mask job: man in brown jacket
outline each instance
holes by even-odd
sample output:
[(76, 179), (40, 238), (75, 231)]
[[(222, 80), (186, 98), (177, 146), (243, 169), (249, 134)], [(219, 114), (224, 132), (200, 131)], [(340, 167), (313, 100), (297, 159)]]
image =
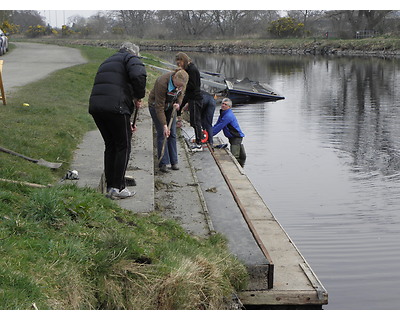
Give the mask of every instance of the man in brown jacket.
[[(168, 172), (167, 165), (171, 164), (171, 169), (175, 170), (179, 170), (178, 163), (177, 145), (176, 136), (176, 111), (179, 109), (182, 102), (189, 76), (184, 70), (180, 69), (176, 71), (167, 73), (159, 77), (155, 82), (154, 86), (149, 95), (149, 110), (156, 128), (157, 134), (157, 146), (159, 163), (159, 167), (162, 172)], [(162, 155), (163, 143), (167, 138), (164, 152)]]

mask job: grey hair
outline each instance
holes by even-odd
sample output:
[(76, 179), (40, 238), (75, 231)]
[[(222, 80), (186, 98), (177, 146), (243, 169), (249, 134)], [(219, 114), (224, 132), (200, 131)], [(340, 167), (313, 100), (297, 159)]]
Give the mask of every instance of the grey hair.
[(228, 98), (225, 98), (221, 101), (224, 102), (231, 107), (232, 107), (232, 100)]
[(139, 46), (136, 45), (130, 42), (125, 42), (121, 44), (120, 49), (124, 49), (130, 52), (134, 55), (139, 56)]

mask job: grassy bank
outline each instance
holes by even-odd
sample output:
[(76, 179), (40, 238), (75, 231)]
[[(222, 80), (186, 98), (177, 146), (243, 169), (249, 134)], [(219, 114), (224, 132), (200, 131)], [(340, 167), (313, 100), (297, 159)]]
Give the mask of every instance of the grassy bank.
[[(8, 105), (0, 107), (2, 126), (0, 133), (0, 145), (35, 158), (41, 158), (54, 162), (64, 162), (60, 169), (53, 170), (4, 153), (0, 153), (0, 178), (52, 186), (41, 188), (31, 187), (17, 183), (0, 181), (0, 309), (30, 309), (34, 306), (40, 309), (219, 309), (225, 307), (224, 298), (245, 285), (247, 275), (244, 266), (228, 253), (224, 239), (217, 235), (204, 240), (195, 239), (187, 235), (177, 223), (161, 218), (157, 212), (145, 215), (124, 210), (115, 203), (89, 188), (79, 188), (74, 185), (57, 186), (57, 181), (63, 176), (71, 161), (73, 153), (86, 131), (96, 128), (87, 111), (88, 99), (96, 70), (99, 64), (116, 50), (92, 47), (79, 47), (89, 63), (55, 72), (45, 79), (25, 86), (8, 97)], [(148, 90), (152, 85), (157, 75), (149, 69)]]

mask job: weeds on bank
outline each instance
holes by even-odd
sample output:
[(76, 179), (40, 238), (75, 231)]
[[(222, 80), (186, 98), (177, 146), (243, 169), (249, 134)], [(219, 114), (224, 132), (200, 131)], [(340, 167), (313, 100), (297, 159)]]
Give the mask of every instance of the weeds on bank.
[[(0, 153), (0, 178), (37, 183), (42, 185), (53, 184), (53, 187), (37, 188), (0, 181), (0, 309), (30, 309), (34, 303), (38, 309), (217, 309), (224, 308), (224, 298), (245, 285), (247, 274), (244, 266), (228, 253), (224, 239), (217, 235), (205, 240), (191, 238), (175, 221), (162, 219), (156, 212), (147, 216), (127, 211), (90, 188), (79, 188), (73, 184), (57, 186), (57, 182), (68, 167), (73, 153), (86, 131), (95, 128), (91, 118), (87, 112), (87, 104), (94, 76), (99, 64), (115, 51), (102, 48), (81, 47), (82, 52), (88, 59), (90, 63), (57, 71), (45, 79), (26, 86), (8, 98), (8, 105), (0, 107), (2, 126), (0, 133), (0, 145), (31, 157), (64, 163), (60, 169), (53, 170), (4, 153)], [(149, 89), (157, 75), (149, 71)], [(24, 107), (22, 103), (29, 103), (29, 107)]]
[(7, 184), (1, 187), (0, 228), (0, 253), (2, 257), (0, 264), (0, 309), (28, 309), (33, 303), (41, 309), (223, 309), (223, 298), (228, 296), (236, 288), (240, 288), (245, 279), (243, 267), (225, 251), (225, 243), (218, 235), (202, 242), (190, 237), (174, 221), (162, 219), (156, 213), (144, 216), (121, 209), (118, 205), (91, 189), (84, 189), (71, 185), (39, 189)]

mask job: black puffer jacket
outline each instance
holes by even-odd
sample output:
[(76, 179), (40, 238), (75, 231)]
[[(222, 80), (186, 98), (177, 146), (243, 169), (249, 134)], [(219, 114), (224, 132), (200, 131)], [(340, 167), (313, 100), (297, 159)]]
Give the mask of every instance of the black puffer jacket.
[(107, 59), (101, 64), (95, 77), (94, 83), (89, 101), (89, 114), (107, 112), (123, 114), (132, 114), (134, 109), (133, 98), (140, 99), (145, 96), (146, 78), (146, 72), (145, 67), (139, 58), (124, 50), (121, 50)]

